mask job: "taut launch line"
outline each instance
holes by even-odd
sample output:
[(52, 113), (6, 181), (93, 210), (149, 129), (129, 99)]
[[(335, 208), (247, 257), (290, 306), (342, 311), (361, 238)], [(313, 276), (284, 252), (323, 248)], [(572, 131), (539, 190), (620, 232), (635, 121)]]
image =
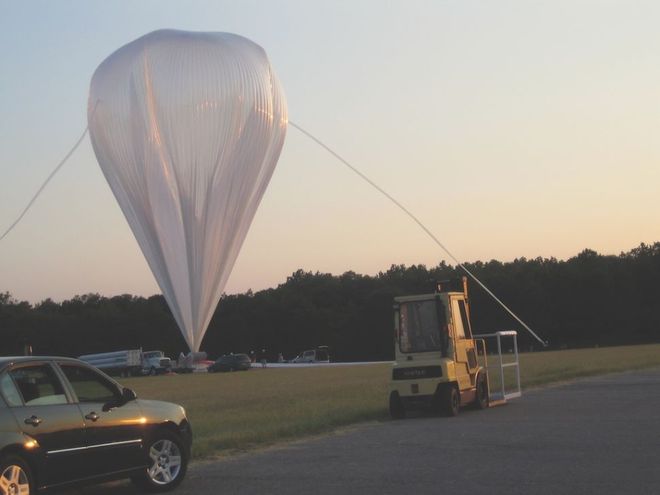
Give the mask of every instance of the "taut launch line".
[(479, 279), (449, 251), (449, 250), (417, 217), (397, 200), (344, 158), (319, 139), (289, 119), (289, 125), (293, 127), (323, 148), (346, 166), (353, 172), (392, 202), (420, 227), (458, 266), (482, 288), (526, 330), (539, 342), (545, 347), (549, 344), (540, 338), (535, 332), (506, 305)]

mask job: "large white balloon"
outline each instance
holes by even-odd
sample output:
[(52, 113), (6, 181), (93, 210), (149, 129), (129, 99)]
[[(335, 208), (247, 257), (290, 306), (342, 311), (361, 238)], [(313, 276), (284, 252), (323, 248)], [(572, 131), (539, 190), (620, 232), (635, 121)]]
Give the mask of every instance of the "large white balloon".
[(161, 30), (146, 35), (122, 47), (107, 58), (96, 70), (91, 81), (88, 114), (90, 134), (99, 164), (136, 238), (190, 349), (197, 351), (279, 157), (286, 133), (287, 117), (286, 102), (278, 80), (263, 49), (245, 38), (227, 33), (201, 33)]

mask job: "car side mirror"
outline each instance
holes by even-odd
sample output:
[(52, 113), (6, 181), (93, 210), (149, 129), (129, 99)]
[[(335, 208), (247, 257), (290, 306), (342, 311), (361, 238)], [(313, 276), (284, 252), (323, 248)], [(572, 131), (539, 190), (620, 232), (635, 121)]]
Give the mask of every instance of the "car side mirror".
[(123, 388), (122, 391), (122, 398), (125, 403), (132, 401), (137, 399), (137, 394), (132, 389), (128, 388)]
[(107, 412), (117, 407), (120, 407), (127, 403), (136, 399), (137, 397), (136, 393), (132, 389), (126, 388), (122, 388), (119, 396), (103, 405), (102, 412)]

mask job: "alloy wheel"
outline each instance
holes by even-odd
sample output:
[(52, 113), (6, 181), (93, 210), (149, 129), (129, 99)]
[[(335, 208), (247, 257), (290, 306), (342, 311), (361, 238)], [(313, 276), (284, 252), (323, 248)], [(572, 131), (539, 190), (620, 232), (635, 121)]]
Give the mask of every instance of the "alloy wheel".
[(177, 444), (168, 439), (164, 439), (155, 442), (150, 449), (149, 456), (151, 460), (151, 465), (148, 470), (148, 475), (152, 482), (158, 485), (166, 485), (172, 483), (178, 476), (181, 470), (182, 462), (181, 452)]
[(30, 486), (27, 474), (20, 466), (13, 464), (8, 466), (7, 466), (0, 476), (0, 495), (30, 495)]

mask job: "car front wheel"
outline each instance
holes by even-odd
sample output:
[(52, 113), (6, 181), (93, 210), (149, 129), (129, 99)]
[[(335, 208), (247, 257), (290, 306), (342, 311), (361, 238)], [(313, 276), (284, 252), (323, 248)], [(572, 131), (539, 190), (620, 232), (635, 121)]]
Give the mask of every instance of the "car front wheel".
[(29, 495), (35, 493), (31, 473), (28, 467), (20, 458), (11, 456), (0, 460), (0, 493), (8, 495)]
[(185, 476), (187, 470), (188, 458), (187, 452), (180, 438), (171, 432), (164, 431), (157, 433), (147, 445), (148, 466), (140, 475), (133, 478), (135, 484), (146, 491), (153, 492), (161, 492), (171, 490), (180, 484)]

